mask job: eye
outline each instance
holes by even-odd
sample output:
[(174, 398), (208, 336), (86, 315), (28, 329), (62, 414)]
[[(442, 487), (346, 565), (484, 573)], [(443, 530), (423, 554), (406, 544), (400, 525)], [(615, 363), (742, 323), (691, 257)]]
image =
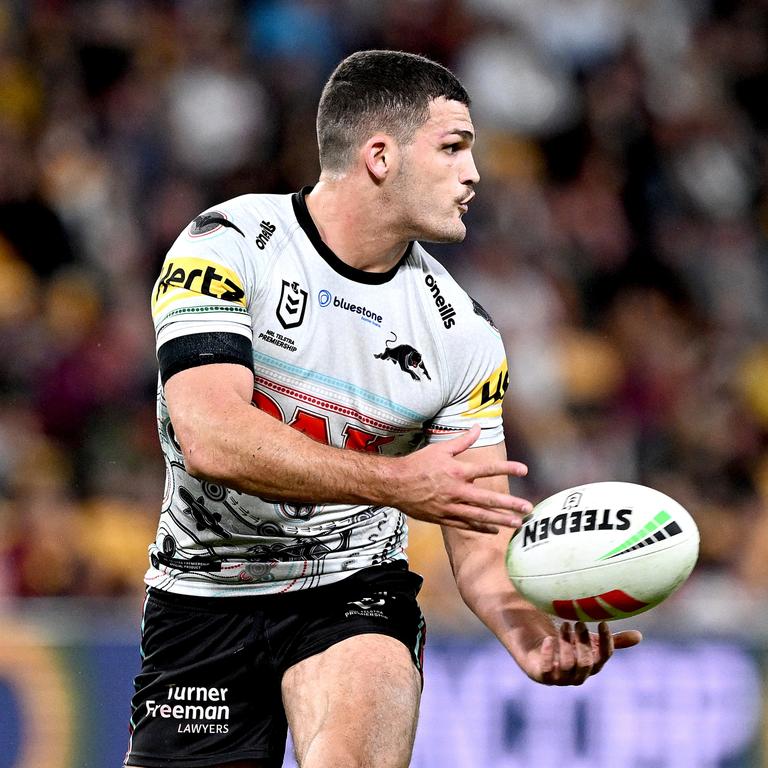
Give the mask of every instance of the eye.
[(461, 149), (461, 145), (458, 143), (452, 143), (443, 147), (444, 151), (448, 152), (450, 154), (455, 154)]

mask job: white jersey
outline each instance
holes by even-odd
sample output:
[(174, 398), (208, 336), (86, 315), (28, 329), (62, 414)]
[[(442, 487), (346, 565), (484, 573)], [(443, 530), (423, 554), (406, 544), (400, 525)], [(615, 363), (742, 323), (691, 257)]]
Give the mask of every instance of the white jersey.
[[(337, 447), (394, 455), (406, 454), (430, 442), (447, 439), (479, 422), (482, 428), (476, 447), (502, 442), (501, 402), (509, 379), (502, 340), (485, 312), (418, 243), (413, 243), (397, 267), (386, 273), (370, 273), (346, 266), (322, 241), (304, 203), (304, 192), (293, 195), (244, 195), (199, 216), (171, 247), (151, 296), (158, 349), (169, 341), (199, 333), (235, 333), (251, 342), (254, 375), (254, 405), (317, 440)], [(186, 471), (160, 385), (158, 400), (159, 433), (167, 469), (166, 486), (157, 537), (150, 547), (151, 566), (145, 578), (149, 586), (178, 593), (213, 596), (279, 593), (334, 582), (364, 567), (406, 558), (407, 528), (404, 515), (392, 507), (337, 504), (293, 504), (266, 499), (193, 478)]]

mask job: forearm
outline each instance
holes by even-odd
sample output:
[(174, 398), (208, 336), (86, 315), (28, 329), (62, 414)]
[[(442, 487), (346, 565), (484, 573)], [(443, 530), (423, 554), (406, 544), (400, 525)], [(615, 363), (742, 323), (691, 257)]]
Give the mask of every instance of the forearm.
[(194, 476), (225, 485), (238, 491), (276, 500), (319, 503), (385, 503), (385, 497), (391, 493), (395, 459), (339, 449), (319, 443), (278, 421), (269, 415), (245, 403), (230, 402), (212, 418), (208, 411), (192, 412), (188, 409), (174, 417), (187, 422), (181, 430), (188, 436), (182, 445), (188, 472)]
[(496, 636), (519, 663), (523, 662), (525, 654), (542, 642), (545, 637), (558, 634), (550, 618), (526, 601), (516, 592), (505, 571), (504, 554), (509, 534), (501, 533), (494, 537), (477, 537), (469, 532), (444, 530), (446, 544), (458, 589), (465, 603)]
[(211, 364), (182, 370), (165, 381), (165, 401), (189, 475), (268, 499), (316, 504), (335, 503), (391, 506), (415, 518), (462, 528), (495, 533), (499, 527), (519, 524), (519, 514), (530, 511), (530, 504), (505, 492), (497, 492), (476, 486), (473, 481), (480, 477), (523, 473), (526, 467), (501, 457), (471, 469), (457, 458), (477, 440), (481, 429), (476, 425), (451, 440), (427, 446), (400, 458), (359, 451), (345, 450), (316, 442), (268, 413), (252, 406), (253, 375), (246, 367), (235, 364)]

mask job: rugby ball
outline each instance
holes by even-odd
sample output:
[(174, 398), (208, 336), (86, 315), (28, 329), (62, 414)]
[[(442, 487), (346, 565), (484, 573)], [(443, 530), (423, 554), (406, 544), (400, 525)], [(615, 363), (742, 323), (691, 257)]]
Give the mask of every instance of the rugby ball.
[(563, 490), (537, 504), (510, 541), (506, 558), (507, 573), (521, 595), (544, 612), (573, 621), (592, 621), (625, 618), (647, 611), (660, 603), (681, 586), (690, 574), (698, 558), (699, 534), (695, 522), (687, 511), (672, 498), (652, 488), (627, 482), (596, 482)]

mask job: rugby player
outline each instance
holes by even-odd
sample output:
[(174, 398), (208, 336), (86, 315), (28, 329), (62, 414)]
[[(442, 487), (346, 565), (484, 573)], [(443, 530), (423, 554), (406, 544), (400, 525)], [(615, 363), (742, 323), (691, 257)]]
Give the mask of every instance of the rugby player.
[(508, 477), (525, 475), (526, 466), (506, 458), (500, 404), (509, 379), (502, 341), (488, 314), (465, 293), (419, 242), (459, 243), (466, 237), (464, 219), (479, 179), (472, 152), (475, 136), (467, 93), (451, 72), (426, 58), (398, 52), (364, 50), (343, 60), (321, 93), (317, 122), (321, 175), (316, 185), (291, 195), (245, 195), (205, 211), (176, 239), (151, 295), (159, 362), (158, 425), (168, 473), (157, 539), (151, 546), (142, 632), (142, 666), (132, 704), (132, 735), (125, 765), (147, 768), (267, 768), (281, 765), (289, 727), (301, 768), (402, 768), (410, 762), (420, 697), (424, 623), (416, 598), (422, 579), (406, 567), (407, 516), (440, 525), (461, 596), (529, 677), (547, 685), (575, 685), (599, 671), (615, 649), (639, 643), (640, 634), (555, 624), (516, 595), (505, 573), (503, 557), (508, 539), (532, 504), (509, 493)]

